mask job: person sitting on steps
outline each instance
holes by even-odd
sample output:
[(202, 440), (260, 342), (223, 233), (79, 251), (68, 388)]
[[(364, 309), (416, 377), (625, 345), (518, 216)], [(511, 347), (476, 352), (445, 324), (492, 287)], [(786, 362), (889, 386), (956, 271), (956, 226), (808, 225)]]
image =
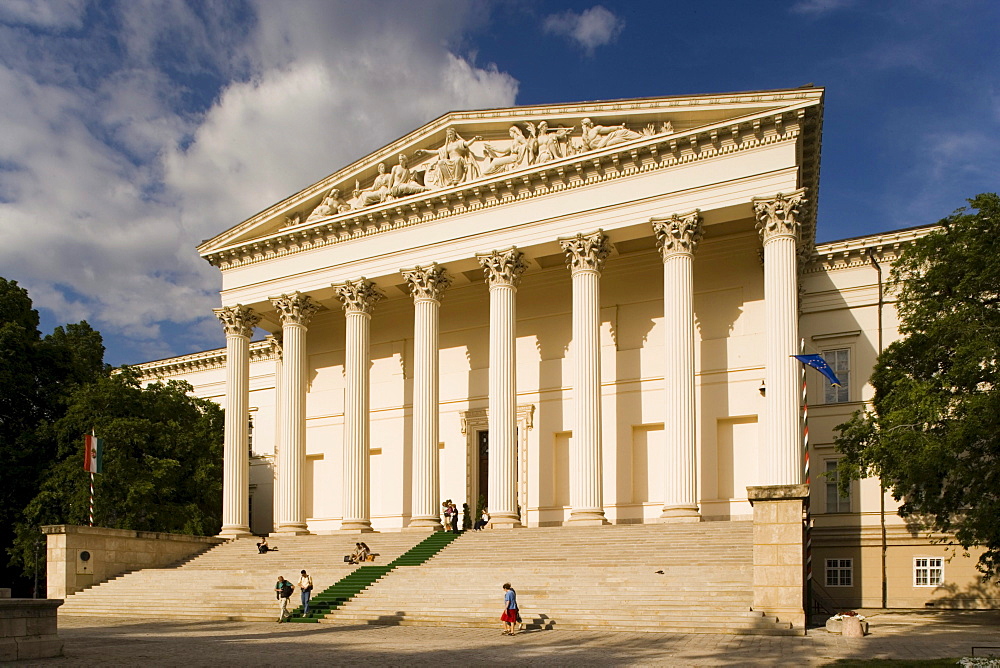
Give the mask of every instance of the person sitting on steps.
[(261, 541), (256, 544), (259, 554), (265, 554), (270, 551), (277, 551), (277, 548), (271, 547), (268, 545), (266, 536), (261, 537)]

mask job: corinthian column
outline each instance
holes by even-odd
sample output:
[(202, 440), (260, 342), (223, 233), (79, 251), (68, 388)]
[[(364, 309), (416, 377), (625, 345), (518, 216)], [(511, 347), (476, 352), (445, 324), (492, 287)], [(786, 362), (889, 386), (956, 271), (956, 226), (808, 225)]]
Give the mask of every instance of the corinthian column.
[(249, 520), (249, 446), (248, 442), (249, 406), (249, 343), (254, 327), (261, 319), (250, 307), (238, 306), (213, 310), (225, 329), (227, 345), (226, 368), (226, 404), (224, 429), (223, 476), (223, 523), (220, 536), (230, 538), (250, 535)]
[(305, 352), (307, 324), (319, 307), (306, 295), (295, 293), (275, 298), (271, 300), (281, 319), (283, 353), (281, 387), (282, 404), (279, 420), (279, 442), (281, 446), (278, 452), (278, 519), (276, 532), (284, 534), (308, 534), (304, 511), (304, 474), (306, 455), (305, 435), (307, 358)]
[(665, 385), (666, 408), (665, 421), (666, 446), (664, 462), (665, 493), (661, 521), (698, 521), (700, 517), (697, 500), (696, 463), (695, 359), (693, 297), (693, 253), (702, 236), (700, 212), (696, 211), (664, 218), (650, 218), (661, 252), (664, 270)]
[(571, 515), (568, 522), (578, 525), (605, 524), (602, 488), (602, 447), (600, 333), (600, 303), (599, 288), (600, 272), (611, 251), (607, 236), (600, 230), (593, 233), (558, 239), (566, 255), (572, 278), (573, 297), (572, 308), (572, 335), (575, 368), (574, 391), (575, 422), (570, 460), (571, 479), (570, 489)]
[(346, 339), (345, 368), (346, 384), (343, 459), (343, 511), (342, 530), (366, 532), (372, 530), (370, 520), (369, 441), (369, 409), (370, 323), (372, 308), (385, 296), (374, 283), (363, 278), (355, 282), (348, 281), (335, 287), (344, 307), (346, 318)]
[(792, 357), (798, 350), (797, 302), (798, 294), (797, 245), (800, 235), (801, 212), (805, 205), (804, 188), (787, 195), (779, 194), (773, 198), (756, 198), (752, 200), (764, 249), (764, 266), (766, 353), (765, 360), (766, 410), (761, 475), (761, 485), (801, 484), (803, 477), (803, 456), (801, 444), (798, 389), (799, 377), (798, 362)]
[(490, 293), (489, 410), (488, 424), (489, 434), (488, 501), (492, 528), (511, 528), (521, 526), (517, 506), (516, 388), (515, 329), (515, 299), (516, 287), (526, 267), (523, 254), (513, 247), (509, 249), (476, 256), (484, 269)]
[(413, 433), (412, 516), (407, 528), (426, 530), (442, 530), (437, 505), (439, 490), (439, 321), (440, 297), (452, 281), (443, 267), (433, 264), (427, 267), (419, 267), (400, 271), (410, 287), (414, 303), (414, 379), (413, 402)]

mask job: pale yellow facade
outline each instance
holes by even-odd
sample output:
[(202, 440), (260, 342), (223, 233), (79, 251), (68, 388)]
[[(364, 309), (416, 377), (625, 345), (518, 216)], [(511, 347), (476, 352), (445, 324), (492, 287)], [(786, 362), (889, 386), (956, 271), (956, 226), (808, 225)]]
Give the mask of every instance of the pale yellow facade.
[[(880, 488), (875, 479), (856, 483), (850, 499), (828, 498), (826, 466), (835, 461), (834, 428), (871, 399), (868, 375), (879, 349), (898, 337), (892, 299), (886, 294), (880, 320), (878, 266), (885, 276), (900, 248), (923, 232), (917, 229), (817, 245), (813, 244), (823, 90), (808, 89), (530, 107), (448, 114), (203, 244), (199, 252), (222, 270), (229, 348), (143, 364), (146, 379), (184, 378), (199, 395), (221, 403), (240, 402), (228, 427), (224, 535), (434, 528), (426, 512), (429, 498), (476, 506), (480, 496), (511, 493), (510, 526), (751, 519), (747, 486), (803, 484), (800, 369), (786, 360), (800, 345), (838, 361), (848, 380), (836, 396), (817, 372), (808, 372), (813, 571), (818, 595), (836, 606), (882, 605)], [(997, 591), (977, 587), (973, 558), (938, 562), (946, 548), (907, 531), (886, 497), (888, 606), (996, 605)], [(379, 162), (396, 164), (399, 153), (410, 155), (423, 191), (379, 189)], [(511, 427), (504, 472), (481, 452), (483, 436)], [(442, 267), (448, 278), (422, 296), (434, 309), (419, 311), (412, 271), (426, 277)], [(505, 284), (487, 265), (491, 253), (511, 251), (519, 267)], [(343, 289), (365, 284), (380, 294), (361, 307), (349, 304)], [(248, 343), (247, 328), (255, 325), (278, 338)], [(559, 141), (542, 140), (541, 121), (565, 131)], [(227, 361), (227, 350), (247, 356), (245, 372)], [(836, 559), (837, 585), (827, 586), (827, 560)], [(933, 587), (915, 582), (918, 557), (921, 578), (929, 572)], [(236, 452), (249, 454), (249, 468), (243, 476)], [(497, 357), (506, 335), (513, 346), (507, 357)], [(354, 199), (338, 204), (336, 193), (353, 190)], [(447, 152), (472, 153), (466, 166)], [(238, 434), (244, 415), (253, 428)]]

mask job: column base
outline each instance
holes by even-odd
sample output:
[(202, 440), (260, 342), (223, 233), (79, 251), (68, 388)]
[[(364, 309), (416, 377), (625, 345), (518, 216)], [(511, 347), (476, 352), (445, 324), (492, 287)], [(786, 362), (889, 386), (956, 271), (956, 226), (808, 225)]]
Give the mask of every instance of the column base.
[(702, 519), (697, 506), (670, 506), (663, 509), (658, 521), (662, 523), (693, 522), (701, 522)]
[(297, 527), (287, 526), (285, 527), (280, 527), (268, 535), (271, 536), (289, 536), (310, 535), (308, 529), (304, 527)]
[(611, 525), (604, 515), (603, 511), (581, 511), (572, 513), (570, 517), (566, 522), (566, 526), (598, 526)]
[(498, 516), (492, 513), (491, 515), (490, 521), (487, 526), (488, 529), (496, 529), (500, 530), (522, 528), (520, 518), (515, 515), (513, 516)]
[(218, 535), (218, 537), (229, 540), (253, 536), (248, 527), (231, 526), (227, 527), (224, 526)]
[(368, 521), (348, 521), (343, 523), (339, 531), (345, 533), (374, 533), (375, 531)]
[(444, 528), (440, 520), (435, 517), (424, 517), (413, 517), (403, 530), (404, 531), (431, 532), (442, 531)]

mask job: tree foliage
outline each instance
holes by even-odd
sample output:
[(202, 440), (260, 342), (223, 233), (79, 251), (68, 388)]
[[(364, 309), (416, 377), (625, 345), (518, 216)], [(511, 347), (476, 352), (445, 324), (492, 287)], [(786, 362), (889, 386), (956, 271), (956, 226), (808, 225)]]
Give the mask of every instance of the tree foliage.
[[(85, 322), (59, 327), (50, 335), (43, 337), (39, 330), (39, 317), (26, 291), (15, 282), (0, 278), (0, 546), (11, 546), (15, 523), (21, 519), (21, 511), (37, 490), (41, 478), (55, 456), (55, 445), (39, 433), (40, 427), (56, 419), (64, 412), (66, 397), (77, 388), (108, 372), (103, 362), (104, 346), (100, 335)], [(21, 592), (16, 571), (9, 567), (7, 550), (0, 549), (0, 582), (13, 584), (17, 594)]]
[(94, 429), (105, 444), (104, 472), (95, 476), (95, 525), (140, 530), (213, 535), (221, 528), (221, 483), (223, 412), (215, 403), (190, 396), (190, 384), (174, 381), (141, 387), (138, 372), (126, 367), (113, 372), (103, 361), (104, 348), (101, 335), (85, 322), (58, 327), (44, 338), (38, 330), (39, 320), (27, 292), (14, 281), (0, 280), (0, 527), (0, 582), (13, 584), (17, 595), (26, 595), (26, 582), (17, 577), (34, 575), (36, 546), (41, 538), (39, 526), (46, 524), (87, 524), (90, 478), (83, 468), (83, 435)]
[(850, 421), (838, 427), (837, 447), (845, 456), (840, 465), (842, 482), (876, 474), (900, 505), (899, 514), (930, 529), (952, 533), (963, 547), (982, 546), (985, 550), (977, 565), (985, 577), (1000, 577), (1000, 358), (1000, 196), (984, 193), (968, 201), (971, 205), (940, 221), (940, 228), (904, 249), (890, 273), (890, 286), (896, 297), (902, 338), (891, 344), (879, 357), (871, 379), (875, 392), (870, 412), (856, 413)]

